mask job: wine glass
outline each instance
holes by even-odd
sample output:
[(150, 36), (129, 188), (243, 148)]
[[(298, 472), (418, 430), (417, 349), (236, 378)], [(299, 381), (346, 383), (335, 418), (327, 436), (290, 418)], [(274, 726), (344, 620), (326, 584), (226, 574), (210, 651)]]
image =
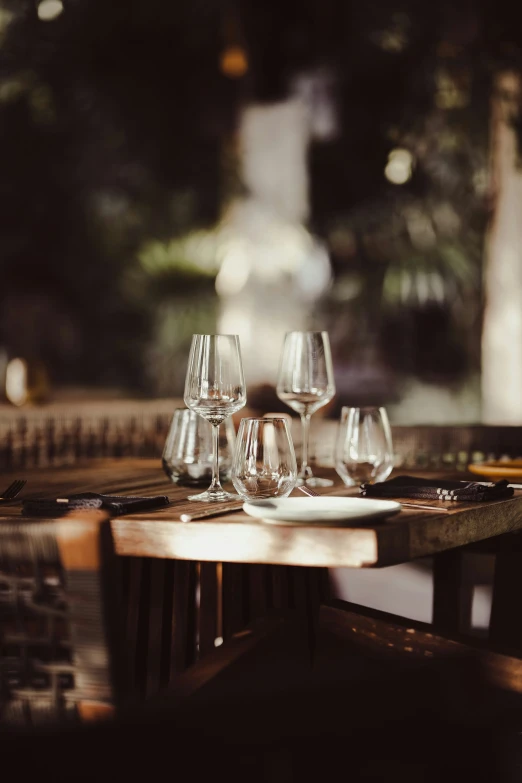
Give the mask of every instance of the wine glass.
[[(179, 408), (174, 411), (162, 455), (162, 467), (173, 483), (184, 486), (208, 486), (212, 476), (213, 452), (212, 425), (194, 411), (187, 408)], [(235, 440), (235, 432), (232, 420), (227, 418), (219, 432), (219, 473), (221, 482), (230, 479)]]
[(335, 393), (335, 386), (328, 333), (324, 332), (290, 332), (286, 334), (280, 363), (277, 387), (277, 396), (300, 415), (302, 424), (302, 443), (301, 466), (298, 476), (298, 484), (305, 483), (310, 486), (329, 486), (333, 484), (332, 480), (315, 477), (308, 463), (309, 429), (311, 415), (330, 401)]
[(272, 418), (245, 418), (241, 420), (234, 455), (232, 470), (232, 482), (239, 495), (244, 499), (251, 500), (273, 497), (287, 497), (295, 486), (297, 479), (297, 464), (291, 435), (286, 421), (282, 418), (270, 417)]
[(343, 407), (337, 435), (335, 450), (335, 468), (344, 483), (350, 486), (363, 483), (384, 481), (393, 469), (393, 449), (391, 431), (385, 407)]
[(187, 371), (184, 395), (184, 401), (187, 406), (212, 424), (212, 481), (207, 491), (200, 494), (189, 496), (189, 500), (209, 502), (222, 502), (238, 497), (223, 490), (219, 477), (219, 426), (227, 418), (241, 409), (246, 403), (246, 391), (238, 335), (193, 335)]

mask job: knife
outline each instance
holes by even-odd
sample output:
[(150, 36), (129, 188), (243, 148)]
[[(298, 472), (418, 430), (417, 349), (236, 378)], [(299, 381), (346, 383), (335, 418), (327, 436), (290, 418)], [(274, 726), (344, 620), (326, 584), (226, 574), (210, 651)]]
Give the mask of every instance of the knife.
[(224, 515), (238, 511), (243, 510), (243, 500), (241, 503), (231, 508), (230, 507), (224, 508), (213, 508), (192, 514), (184, 513), (180, 515), (180, 521), (185, 523), (209, 517)]
[(448, 511), (455, 507), (454, 505), (448, 504), (445, 506), (435, 506), (417, 503), (411, 503), (398, 500), (399, 504), (404, 507), (412, 508), (416, 508), (422, 510), (431, 510), (443, 512)]
[[(461, 480), (460, 483), (471, 483), (478, 484), (484, 486), (493, 486), (495, 482), (488, 481), (480, 481), (468, 480), (470, 481)], [(518, 483), (508, 483), (508, 487), (516, 489), (522, 489), (522, 484)]]

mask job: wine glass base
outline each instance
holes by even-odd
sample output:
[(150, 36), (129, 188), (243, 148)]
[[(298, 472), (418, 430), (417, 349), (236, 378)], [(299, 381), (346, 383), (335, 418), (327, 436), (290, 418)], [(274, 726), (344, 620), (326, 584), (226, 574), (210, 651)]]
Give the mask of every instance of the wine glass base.
[(301, 486), (305, 484), (311, 487), (328, 487), (334, 485), (334, 481), (329, 479), (322, 478), (314, 476), (312, 476), (305, 479), (299, 477), (297, 481), (297, 486)]
[(225, 491), (211, 492), (207, 491), (193, 495), (188, 496), (188, 500), (192, 501), (214, 503), (234, 501), (235, 500), (239, 501), (240, 498), (237, 494), (233, 494)]

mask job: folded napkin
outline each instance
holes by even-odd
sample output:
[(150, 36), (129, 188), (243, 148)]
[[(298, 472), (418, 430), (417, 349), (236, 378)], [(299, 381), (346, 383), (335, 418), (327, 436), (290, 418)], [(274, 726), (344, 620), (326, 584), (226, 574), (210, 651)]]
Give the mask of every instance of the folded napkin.
[(397, 498), (413, 498), (452, 501), (484, 501), (511, 497), (514, 492), (506, 480), (502, 480), (490, 486), (486, 486), (472, 481), (466, 482), (451, 480), (417, 478), (409, 476), (399, 476), (390, 480), (373, 484), (363, 483), (360, 488), (361, 494), (370, 497)]
[(88, 492), (71, 495), (67, 497), (54, 499), (27, 499), (23, 501), (22, 508), (23, 514), (31, 516), (62, 516), (73, 510), (84, 509), (106, 509), (114, 516), (118, 516), (169, 505), (169, 500), (167, 496), (140, 497), (134, 496), (111, 496)]

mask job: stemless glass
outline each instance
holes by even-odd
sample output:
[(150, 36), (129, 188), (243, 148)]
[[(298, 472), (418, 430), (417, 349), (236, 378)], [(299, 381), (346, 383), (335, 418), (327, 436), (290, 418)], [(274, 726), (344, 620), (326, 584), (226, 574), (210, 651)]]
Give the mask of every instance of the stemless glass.
[(239, 495), (243, 498), (249, 500), (278, 497), (286, 497), (296, 485), (297, 477), (297, 464), (291, 435), (285, 418), (245, 418), (241, 420), (234, 454), (232, 470), (232, 482)]
[(391, 431), (385, 407), (343, 407), (337, 435), (335, 450), (335, 469), (345, 484), (351, 486), (367, 482), (373, 483), (386, 480), (393, 468), (393, 449)]
[(187, 371), (184, 396), (185, 404), (212, 424), (213, 451), (212, 468), (212, 481), (207, 491), (200, 494), (189, 496), (190, 500), (209, 502), (223, 502), (237, 497), (223, 490), (219, 477), (219, 426), (227, 418), (241, 409), (246, 403), (246, 391), (238, 335), (193, 335)]
[(300, 415), (302, 424), (302, 442), (301, 467), (298, 476), (298, 484), (305, 483), (310, 486), (329, 486), (333, 484), (331, 480), (315, 477), (308, 463), (309, 429), (311, 415), (330, 401), (335, 393), (335, 386), (328, 333), (324, 332), (290, 332), (286, 334), (280, 362), (277, 390), (277, 396)]
[[(162, 454), (162, 464), (164, 471), (173, 483), (185, 486), (208, 486), (212, 476), (213, 453), (212, 430), (211, 424), (189, 408), (179, 408), (174, 410), (173, 416)], [(232, 420), (227, 418), (219, 431), (219, 474), (221, 482), (229, 480), (235, 443), (235, 432)]]

